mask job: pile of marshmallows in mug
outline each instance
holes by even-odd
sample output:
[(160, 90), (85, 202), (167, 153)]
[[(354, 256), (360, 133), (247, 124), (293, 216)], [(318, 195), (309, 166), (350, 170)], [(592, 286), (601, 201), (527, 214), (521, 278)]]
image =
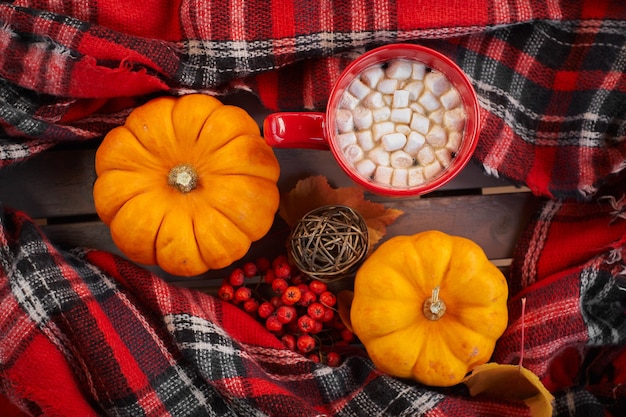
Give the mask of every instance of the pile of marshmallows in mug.
[(346, 162), (363, 178), (393, 188), (409, 188), (418, 186), (440, 174), (450, 163), (461, 143), (465, 122), (465, 110), (459, 93), (444, 74), (428, 67), (422, 62), (399, 58), (368, 67), (355, 78), (341, 96), (335, 118), (338, 146)]

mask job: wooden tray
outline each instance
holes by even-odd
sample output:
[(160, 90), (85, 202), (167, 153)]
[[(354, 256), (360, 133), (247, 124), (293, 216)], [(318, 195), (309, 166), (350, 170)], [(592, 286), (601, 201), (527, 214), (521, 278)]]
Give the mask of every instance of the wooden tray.
[[(368, 199), (405, 212), (388, 229), (385, 239), (398, 234), (411, 234), (431, 228), (472, 239), (484, 249), (489, 259), (506, 272), (518, 237), (537, 203), (537, 199), (525, 188), (519, 188), (484, 174), (479, 166), (472, 161), (459, 176), (440, 190), (419, 198), (392, 199), (366, 194)], [(95, 179), (94, 156), (98, 142), (87, 142), (74, 147), (64, 145), (35, 156), (25, 162), (0, 169), (0, 201), (3, 205), (24, 211), (38, 222), (52, 241), (61, 246), (94, 248), (121, 254), (111, 240), (108, 229), (97, 217), (93, 203), (92, 186)], [(286, 149), (275, 149), (281, 165), (280, 189), (287, 192), (301, 179), (314, 175), (324, 175), (333, 187), (355, 186), (334, 161), (331, 151)], [(261, 255), (271, 257), (283, 252), (288, 228), (278, 216), (272, 229), (261, 241), (254, 243), (245, 260), (252, 260)], [(170, 276), (156, 267), (148, 267), (168, 281), (185, 286), (212, 290), (231, 269), (211, 271), (201, 276), (189, 278)], [(268, 113), (252, 95), (239, 93), (228, 97), (223, 101), (246, 108), (260, 125)]]

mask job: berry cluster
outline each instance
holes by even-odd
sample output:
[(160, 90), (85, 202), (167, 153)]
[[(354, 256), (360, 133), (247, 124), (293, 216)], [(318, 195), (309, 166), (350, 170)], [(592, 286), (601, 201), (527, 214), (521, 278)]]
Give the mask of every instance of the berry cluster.
[(336, 306), (337, 298), (324, 282), (312, 279), (306, 276), (290, 263), (286, 255), (279, 255), (271, 261), (266, 258), (260, 258), (253, 262), (247, 262), (240, 267), (235, 268), (224, 280), (218, 290), (219, 297), (238, 306), (265, 325), (267, 329), (279, 338), (285, 346), (306, 356), (313, 361), (325, 363), (331, 366), (338, 366), (342, 359), (338, 348), (347, 345), (354, 339), (354, 335), (343, 323), (339, 317)]

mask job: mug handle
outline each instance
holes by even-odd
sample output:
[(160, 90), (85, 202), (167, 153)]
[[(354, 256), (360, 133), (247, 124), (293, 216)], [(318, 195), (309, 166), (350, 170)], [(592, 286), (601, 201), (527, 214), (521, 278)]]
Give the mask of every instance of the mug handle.
[(263, 135), (267, 144), (274, 148), (293, 148), (326, 150), (330, 149), (326, 136), (325, 129), (325, 114), (320, 112), (279, 112), (268, 115), (265, 119), (263, 125)]

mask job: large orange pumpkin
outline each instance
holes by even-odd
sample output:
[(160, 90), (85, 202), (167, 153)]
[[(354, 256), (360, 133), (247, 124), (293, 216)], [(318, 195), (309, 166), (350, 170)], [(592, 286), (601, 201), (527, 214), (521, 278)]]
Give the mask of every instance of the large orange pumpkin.
[(271, 148), (266, 144), (254, 119), (241, 108), (224, 104), (214, 97), (200, 94), (191, 94), (179, 98), (163, 97), (155, 99), (133, 110), (124, 125), (111, 130), (98, 148), (95, 161), (97, 177), (93, 192), (96, 210), (103, 222), (109, 225), (113, 241), (128, 258), (138, 263), (149, 265), (158, 264), (165, 272), (188, 277), (228, 266), (245, 255), (252, 243), (265, 235), (273, 223), (279, 200), (278, 188), (279, 164)]

